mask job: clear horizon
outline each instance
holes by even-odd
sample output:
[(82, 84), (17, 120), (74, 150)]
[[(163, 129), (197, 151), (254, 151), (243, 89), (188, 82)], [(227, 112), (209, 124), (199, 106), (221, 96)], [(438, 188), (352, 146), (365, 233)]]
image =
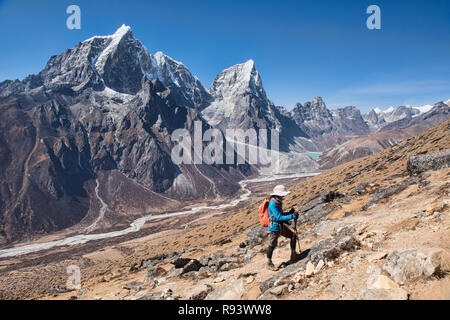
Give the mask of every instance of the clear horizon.
[[(291, 110), (295, 103), (309, 101), (320, 95), (329, 109), (354, 105), (364, 113), (377, 107), (383, 110), (402, 105), (420, 106), (448, 100), (450, 96), (450, 81), (448, 76), (450, 69), (450, 2), (438, 0), (430, 1), (355, 1), (345, 0), (338, 3), (334, 1), (229, 1), (225, 4), (218, 1), (135, 1), (131, 3), (122, 1), (43, 1), (39, 3), (22, 0), (0, 0), (0, 34), (7, 45), (0, 53), (0, 81), (22, 79), (43, 69), (50, 56), (58, 54), (95, 35), (110, 35), (123, 24), (131, 26), (135, 36), (153, 53), (160, 51), (183, 63), (207, 88), (220, 71), (253, 58), (260, 74), (268, 97), (276, 104)], [(381, 30), (370, 30), (366, 28), (367, 6), (377, 4), (381, 9)], [(66, 29), (67, 8), (72, 3), (81, 7), (81, 30)]]

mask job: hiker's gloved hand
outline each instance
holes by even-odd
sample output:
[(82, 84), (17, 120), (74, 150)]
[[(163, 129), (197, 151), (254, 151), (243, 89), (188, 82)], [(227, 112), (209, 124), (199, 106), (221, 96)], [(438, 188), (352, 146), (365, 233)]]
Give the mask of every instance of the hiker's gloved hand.
[(294, 212), (293, 215), (292, 214), (294, 220), (297, 220), (299, 216), (300, 215), (296, 212)]
[(293, 214), (295, 211), (294, 207), (293, 209), (292, 207), (289, 212), (289, 214)]

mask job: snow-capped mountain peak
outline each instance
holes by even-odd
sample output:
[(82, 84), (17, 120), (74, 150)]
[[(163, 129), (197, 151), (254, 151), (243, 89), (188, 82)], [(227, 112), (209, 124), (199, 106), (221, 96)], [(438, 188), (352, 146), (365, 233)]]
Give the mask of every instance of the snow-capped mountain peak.
[(205, 107), (212, 99), (200, 82), (184, 65), (159, 51), (152, 55), (140, 41), (135, 38), (130, 26), (122, 25), (112, 35), (102, 36), (95, 36), (80, 43), (72, 49), (66, 50), (63, 54), (52, 57), (41, 75), (45, 84), (56, 85), (64, 84), (78, 90), (88, 86), (94, 86), (101, 90), (105, 88), (124, 94), (136, 94), (141, 88), (143, 76), (152, 81), (157, 78), (165, 87), (176, 91), (177, 103), (201, 109)]
[(211, 125), (216, 126), (239, 128), (248, 128), (257, 127), (261, 128), (274, 127), (277, 125), (273, 118), (271, 110), (272, 106), (271, 102), (267, 97), (259, 73), (256, 69), (254, 61), (251, 59), (243, 63), (235, 65), (222, 71), (214, 80), (211, 86), (208, 90), (214, 100), (208, 107), (203, 110), (202, 114), (208, 121)]
[[(107, 37), (111, 40), (108, 45), (102, 52), (98, 57), (95, 62), (95, 68), (98, 70), (103, 70), (107, 60), (109, 56), (117, 50), (119, 44), (126, 35), (130, 35), (136, 41), (132, 35), (131, 27), (123, 25), (112, 35)], [(141, 51), (145, 50), (140, 42), (137, 45), (139, 46), (139, 50)]]
[(263, 88), (261, 78), (257, 70), (256, 70), (254, 61), (250, 59), (244, 63), (238, 64), (224, 70), (216, 77), (208, 91), (216, 98), (222, 98), (251, 93), (263, 99), (267, 99), (266, 94)]
[(124, 24), (121, 26), (116, 30), (114, 34), (104, 36), (98, 35), (92, 37), (83, 41), (84, 42), (89, 42), (95, 39), (115, 38), (115, 39), (123, 37), (126, 34), (131, 31), (131, 27)]

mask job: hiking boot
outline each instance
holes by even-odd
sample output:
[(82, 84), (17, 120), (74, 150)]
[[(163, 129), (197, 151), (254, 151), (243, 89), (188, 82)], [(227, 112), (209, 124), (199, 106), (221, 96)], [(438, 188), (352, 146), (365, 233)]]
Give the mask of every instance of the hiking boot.
[(266, 267), (269, 270), (273, 271), (277, 271), (277, 269), (273, 263), (272, 260), (267, 260)]
[(298, 254), (295, 252), (291, 252), (290, 261), (291, 262), (295, 262), (299, 260), (300, 260), (300, 254)]

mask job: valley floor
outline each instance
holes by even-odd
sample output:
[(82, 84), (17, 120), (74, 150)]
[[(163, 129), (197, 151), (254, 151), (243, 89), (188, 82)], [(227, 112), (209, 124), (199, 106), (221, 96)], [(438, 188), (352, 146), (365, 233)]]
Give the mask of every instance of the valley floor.
[[(428, 184), (420, 191), (417, 184), (412, 184), (399, 193), (392, 196), (388, 202), (378, 204), (366, 211), (355, 210), (363, 197), (357, 197), (341, 203), (342, 209), (334, 212), (325, 220), (313, 226), (299, 226), (301, 250), (306, 251), (321, 240), (335, 236), (343, 227), (354, 226), (354, 235), (359, 243), (357, 248), (344, 252), (336, 259), (327, 261), (318, 273), (306, 277), (304, 265), (265, 291), (261, 291), (261, 284), (284, 271), (270, 271), (265, 269), (265, 243), (256, 243), (253, 247), (239, 248), (246, 239), (246, 233), (255, 227), (255, 210), (247, 209), (227, 216), (226, 221), (219, 219), (207, 224), (181, 230), (169, 230), (124, 242), (72, 258), (2, 274), (0, 278), (3, 298), (62, 299), (121, 299), (158, 298), (166, 293), (167, 298), (188, 299), (200, 292), (209, 291), (213, 298), (244, 299), (357, 299), (361, 291), (370, 286), (376, 276), (384, 274), (383, 267), (389, 253), (395, 250), (439, 248), (450, 251), (449, 179), (450, 169), (441, 169), (427, 174), (425, 178)], [(161, 276), (155, 278), (156, 282), (151, 283), (146, 279), (147, 267), (139, 268), (142, 261), (157, 254), (183, 250), (178, 257), (195, 259), (214, 254), (239, 263), (210, 274), (200, 277), (198, 271), (180, 275), (171, 263), (171, 259), (155, 260), (152, 265), (162, 268)], [(407, 282), (400, 286), (408, 294), (410, 299), (450, 299), (450, 284), (448, 276), (444, 274), (440, 276), (422, 277)], [(64, 292), (65, 267), (72, 264), (80, 265), (82, 276), (82, 289)], [(274, 263), (280, 266), (289, 256), (289, 242), (283, 239), (274, 255)], [(30, 295), (24, 292), (39, 283), (37, 287), (49, 289)], [(241, 218), (248, 216), (247, 222)]]

